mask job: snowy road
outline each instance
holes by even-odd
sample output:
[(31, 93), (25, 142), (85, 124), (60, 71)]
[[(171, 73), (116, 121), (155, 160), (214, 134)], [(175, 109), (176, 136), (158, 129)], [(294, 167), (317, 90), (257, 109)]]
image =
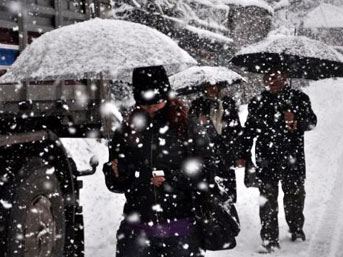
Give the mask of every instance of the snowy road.
[(343, 151), (342, 153), (337, 161), (338, 163), (336, 172), (336, 176), (333, 187), (330, 193), (330, 200), (326, 203), (326, 207), (324, 212), (322, 216), (319, 220), (319, 224), (317, 225), (317, 229), (314, 234), (311, 241), (308, 251), (308, 256), (311, 257), (342, 257), (343, 255), (343, 210), (343, 165)]
[[(283, 211), (282, 200), (282, 193), (279, 198), (280, 208), (279, 216), (280, 228), (280, 237), (281, 251), (270, 256), (291, 257), (343, 257), (343, 251), (343, 193), (343, 135), (342, 131), (343, 125), (343, 80), (326, 80), (314, 83), (304, 91), (310, 96), (314, 110), (318, 117), (318, 124), (315, 130), (307, 133), (305, 137), (305, 147), (307, 166), (305, 217), (306, 217), (304, 230), (307, 235), (307, 241), (294, 243), (290, 241)], [(124, 199), (122, 195), (112, 194), (105, 188), (103, 176), (100, 167), (96, 175), (84, 178), (84, 188), (81, 195), (81, 201), (84, 208), (86, 236), (86, 257), (98, 256), (103, 257), (113, 257), (115, 250), (115, 232), (120, 222)], [(232, 251), (210, 252), (205, 257), (222, 257), (231, 256), (239, 257), (262, 256), (255, 252), (260, 244), (259, 231), (260, 227), (258, 213), (258, 193), (256, 189), (248, 189), (244, 187), (242, 171), (238, 169), (237, 173), (238, 181), (238, 199), (237, 208), (239, 212), (242, 226), (241, 232), (238, 238), (238, 246)], [(76, 143), (69, 139), (64, 141), (78, 162), (79, 167), (87, 167), (87, 162), (94, 151), (103, 162), (108, 158), (105, 144), (93, 141), (87, 142), (83, 141)]]

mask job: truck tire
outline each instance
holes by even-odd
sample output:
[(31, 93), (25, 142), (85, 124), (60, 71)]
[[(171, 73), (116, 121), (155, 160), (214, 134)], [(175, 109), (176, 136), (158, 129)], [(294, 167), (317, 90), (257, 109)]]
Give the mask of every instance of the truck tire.
[(60, 257), (64, 256), (64, 247), (66, 235), (65, 230), (65, 215), (64, 198), (60, 188), (60, 184), (56, 176), (54, 168), (46, 164), (40, 159), (34, 158), (20, 170), (12, 187), (12, 206), (9, 218), (8, 228), (7, 253), (7, 257)]

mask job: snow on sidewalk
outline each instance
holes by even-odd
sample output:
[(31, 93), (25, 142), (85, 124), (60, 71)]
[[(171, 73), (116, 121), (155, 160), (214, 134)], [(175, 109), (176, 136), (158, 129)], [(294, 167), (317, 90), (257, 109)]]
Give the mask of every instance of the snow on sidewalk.
[(343, 248), (342, 244), (343, 234), (343, 173), (343, 136), (342, 132), (343, 124), (343, 106), (342, 102), (343, 92), (343, 78), (335, 81), (327, 80), (313, 83), (311, 88), (305, 89), (311, 98), (313, 106), (318, 114), (318, 122), (317, 129), (308, 135), (306, 150), (308, 154), (308, 159), (307, 166), (309, 171), (307, 180), (308, 190), (308, 203), (305, 207), (312, 212), (307, 212), (309, 217), (307, 225), (311, 225), (311, 231), (310, 244), (307, 256), (319, 257), (324, 256), (330, 257), (343, 256)]

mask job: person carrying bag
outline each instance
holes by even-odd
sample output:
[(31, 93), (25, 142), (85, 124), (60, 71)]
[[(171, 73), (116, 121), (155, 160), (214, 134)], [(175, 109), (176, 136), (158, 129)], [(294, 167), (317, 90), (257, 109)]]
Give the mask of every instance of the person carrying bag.
[(236, 194), (232, 192), (235, 191), (235, 184), (232, 183), (232, 175), (230, 172), (231, 163), (227, 161), (228, 157), (221, 147), (218, 133), (212, 121), (206, 115), (211, 108), (203, 103), (200, 115), (194, 107), (192, 115), (199, 119), (206, 131), (206, 133), (214, 145), (212, 153), (212, 163), (211, 168), (207, 172), (207, 190), (203, 190), (195, 192), (194, 203), (195, 214), (197, 223), (202, 235), (202, 245), (203, 249), (212, 251), (232, 249), (236, 246), (236, 241), (235, 237), (240, 233), (240, 226), (238, 214), (234, 204), (236, 200)]

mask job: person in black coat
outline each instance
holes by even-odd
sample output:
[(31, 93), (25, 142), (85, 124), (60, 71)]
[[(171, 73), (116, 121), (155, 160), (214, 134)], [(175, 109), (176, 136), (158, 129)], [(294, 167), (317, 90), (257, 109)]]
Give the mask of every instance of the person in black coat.
[(243, 166), (250, 153), (254, 138), (257, 138), (256, 145), (256, 161), (258, 168), (256, 174), (259, 181), (259, 189), (261, 197), (265, 202), (260, 205), (260, 210), (262, 247), (261, 251), (271, 252), (279, 248), (278, 209), (278, 185), (280, 180), (284, 194), (284, 206), (286, 218), (291, 236), (292, 241), (299, 239), (305, 240), (305, 235), (303, 230), (304, 220), (304, 216), (303, 212), (305, 197), (305, 189), (304, 184), (306, 176), (305, 167), (304, 140), (304, 132), (313, 129), (316, 125), (317, 119), (311, 107), (311, 103), (309, 97), (304, 93), (298, 90), (292, 89), (287, 83), (287, 73), (277, 70), (270, 70), (264, 77), (264, 82), (268, 88), (261, 95), (252, 99), (248, 106), (248, 115), (241, 142), (241, 158), (237, 162)]
[(211, 141), (214, 145), (216, 156), (216, 160), (220, 169), (217, 173), (223, 177), (225, 186), (233, 202), (235, 203), (237, 199), (236, 184), (236, 177), (234, 168), (237, 157), (237, 146), (239, 135), (242, 131), (242, 127), (239, 118), (236, 103), (230, 96), (220, 96), (221, 90), (224, 85), (220, 84), (220, 83), (213, 85), (206, 83), (202, 87), (205, 94), (193, 101), (189, 110), (189, 115), (199, 120), (207, 128), (207, 132)]
[(201, 133), (201, 127), (187, 119), (187, 112), (177, 99), (170, 99), (170, 87), (168, 78), (162, 65), (152, 67), (136, 68), (133, 73), (133, 80), (134, 96), (137, 106), (131, 113), (120, 129), (116, 131), (112, 141), (109, 146), (109, 166), (104, 168), (106, 185), (110, 191), (118, 193), (125, 193), (126, 201), (124, 208), (124, 218), (117, 233), (117, 257), (174, 256), (204, 256), (204, 251), (201, 250), (201, 237), (195, 225), (193, 198), (194, 191), (206, 188), (206, 171), (211, 163), (205, 156), (212, 156), (205, 133)]

